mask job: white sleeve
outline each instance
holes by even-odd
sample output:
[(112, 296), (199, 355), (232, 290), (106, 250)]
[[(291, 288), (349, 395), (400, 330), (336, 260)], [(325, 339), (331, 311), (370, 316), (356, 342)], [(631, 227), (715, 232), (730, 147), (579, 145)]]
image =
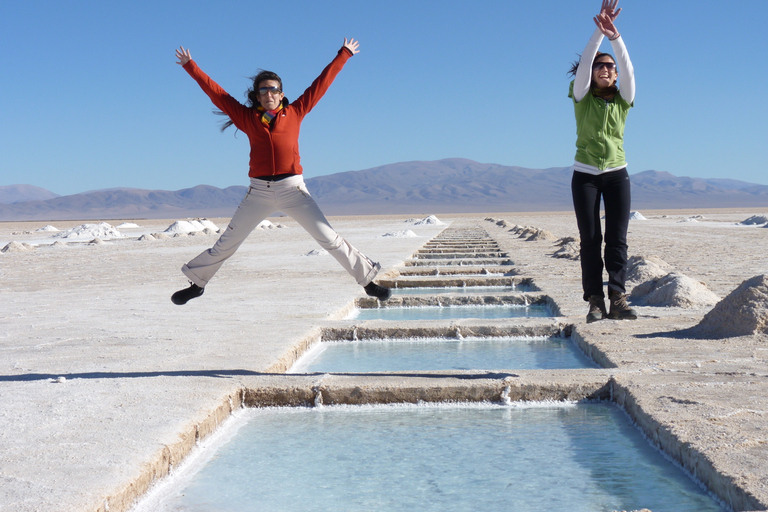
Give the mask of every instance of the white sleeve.
[(575, 77), (573, 93), (573, 97), (577, 103), (583, 99), (589, 91), (591, 83), (592, 74), (591, 69), (592, 63), (597, 53), (604, 36), (600, 30), (597, 28), (589, 40), (585, 49), (581, 56)]
[(611, 41), (611, 45), (616, 57), (617, 63), (619, 70), (619, 89), (621, 93), (621, 97), (630, 104), (634, 103), (635, 93), (635, 80), (633, 66), (631, 62), (625, 45), (620, 35), (617, 39)]

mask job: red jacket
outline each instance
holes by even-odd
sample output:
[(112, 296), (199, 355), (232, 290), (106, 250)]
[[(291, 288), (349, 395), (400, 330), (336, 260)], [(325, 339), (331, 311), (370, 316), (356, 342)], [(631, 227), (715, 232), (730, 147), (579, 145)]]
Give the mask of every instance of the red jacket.
[(194, 78), (216, 107), (228, 115), (235, 127), (247, 134), (250, 142), (250, 164), (249, 177), (256, 177), (280, 174), (302, 174), (298, 142), (301, 122), (306, 114), (318, 103), (346, 62), (353, 54), (343, 47), (331, 62), (297, 100), (284, 107), (277, 115), (273, 121), (271, 129), (262, 123), (260, 114), (257, 110), (249, 108), (237, 101), (207, 75), (191, 59), (183, 68)]

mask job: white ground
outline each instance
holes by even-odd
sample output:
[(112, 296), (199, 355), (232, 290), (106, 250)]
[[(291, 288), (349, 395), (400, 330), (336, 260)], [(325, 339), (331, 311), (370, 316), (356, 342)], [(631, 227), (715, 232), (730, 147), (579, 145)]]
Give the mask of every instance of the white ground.
[[(162, 232), (176, 220), (154, 221), (127, 219), (110, 223), (133, 222), (140, 227), (122, 230), (123, 237), (89, 246), (90, 237), (55, 245), (52, 233), (36, 231), (46, 222), (0, 223), (0, 249), (12, 242), (35, 244), (35, 250), (0, 252), (0, 511), (105, 511), (105, 501), (125, 490), (157, 453), (178, 442), (180, 434), (201, 421), (245, 380), (282, 361), (314, 329), (340, 317), (363, 291), (329, 255), (306, 256), (318, 246), (294, 221), (280, 217), (287, 229), (256, 230), (207, 288), (204, 296), (180, 307), (170, 303), (170, 294), (188, 284), (179, 270), (182, 264), (210, 246), (218, 236), (201, 234), (138, 242), (140, 235)], [(532, 278), (557, 302), (568, 321), (582, 326), (582, 335), (627, 364), (663, 365), (664, 357), (649, 364), (642, 353), (658, 342), (635, 335), (669, 332), (695, 325), (711, 307), (692, 308), (640, 307), (641, 318), (635, 322), (602, 321), (584, 328), (578, 262), (550, 257), (557, 248), (552, 241), (517, 241), (503, 229), (483, 219), (488, 216), (552, 231), (558, 238), (578, 235), (572, 213), (438, 215), (445, 225), (405, 223), (410, 217), (342, 217), (330, 219), (339, 233), (389, 271), (452, 222), (480, 225), (493, 236), (504, 238), (522, 275)], [(646, 219), (630, 222), (630, 255), (658, 256), (675, 270), (701, 283), (722, 298), (751, 276), (767, 273), (768, 229), (736, 224), (761, 211), (745, 210), (641, 212)], [(728, 367), (763, 382), (768, 354), (765, 335), (726, 341), (716, 347), (699, 345), (685, 357), (702, 372), (728, 358), (727, 351), (743, 346), (752, 356)], [(761, 449), (763, 460), (739, 451), (745, 461), (732, 472), (763, 466), (768, 434), (750, 430), (741, 442)], [(749, 398), (758, 420), (768, 414), (764, 383)], [(83, 223), (56, 221), (55, 227), (64, 232)], [(418, 237), (382, 236), (411, 229)], [(611, 339), (625, 343), (611, 353)], [(228, 219), (211, 219), (222, 228)], [(696, 222), (679, 222), (700, 215)], [(110, 511), (122, 509), (113, 501)], [(753, 428), (748, 421), (738, 428)]]

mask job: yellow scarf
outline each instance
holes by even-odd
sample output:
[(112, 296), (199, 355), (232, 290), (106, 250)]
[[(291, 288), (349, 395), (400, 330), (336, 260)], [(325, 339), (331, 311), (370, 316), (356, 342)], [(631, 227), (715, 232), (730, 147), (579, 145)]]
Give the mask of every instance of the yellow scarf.
[(261, 122), (268, 127), (269, 127), (272, 121), (276, 116), (279, 111), (283, 109), (283, 103), (281, 102), (277, 109), (273, 110), (267, 110), (263, 108), (260, 104), (257, 108), (258, 111), (262, 113)]

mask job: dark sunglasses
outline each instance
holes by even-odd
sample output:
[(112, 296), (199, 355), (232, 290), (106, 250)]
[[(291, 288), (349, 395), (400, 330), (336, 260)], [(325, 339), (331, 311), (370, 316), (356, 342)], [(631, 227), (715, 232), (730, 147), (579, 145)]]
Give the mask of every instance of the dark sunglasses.
[(592, 69), (600, 69), (601, 67), (605, 67), (606, 69), (610, 71), (615, 69), (617, 65), (613, 62), (604, 61), (602, 62), (594, 62), (592, 66)]
[(274, 94), (278, 94), (282, 92), (280, 88), (276, 87), (272, 86), (274, 87), (262, 87), (258, 89), (259, 96), (260, 95), (265, 95), (268, 93)]

